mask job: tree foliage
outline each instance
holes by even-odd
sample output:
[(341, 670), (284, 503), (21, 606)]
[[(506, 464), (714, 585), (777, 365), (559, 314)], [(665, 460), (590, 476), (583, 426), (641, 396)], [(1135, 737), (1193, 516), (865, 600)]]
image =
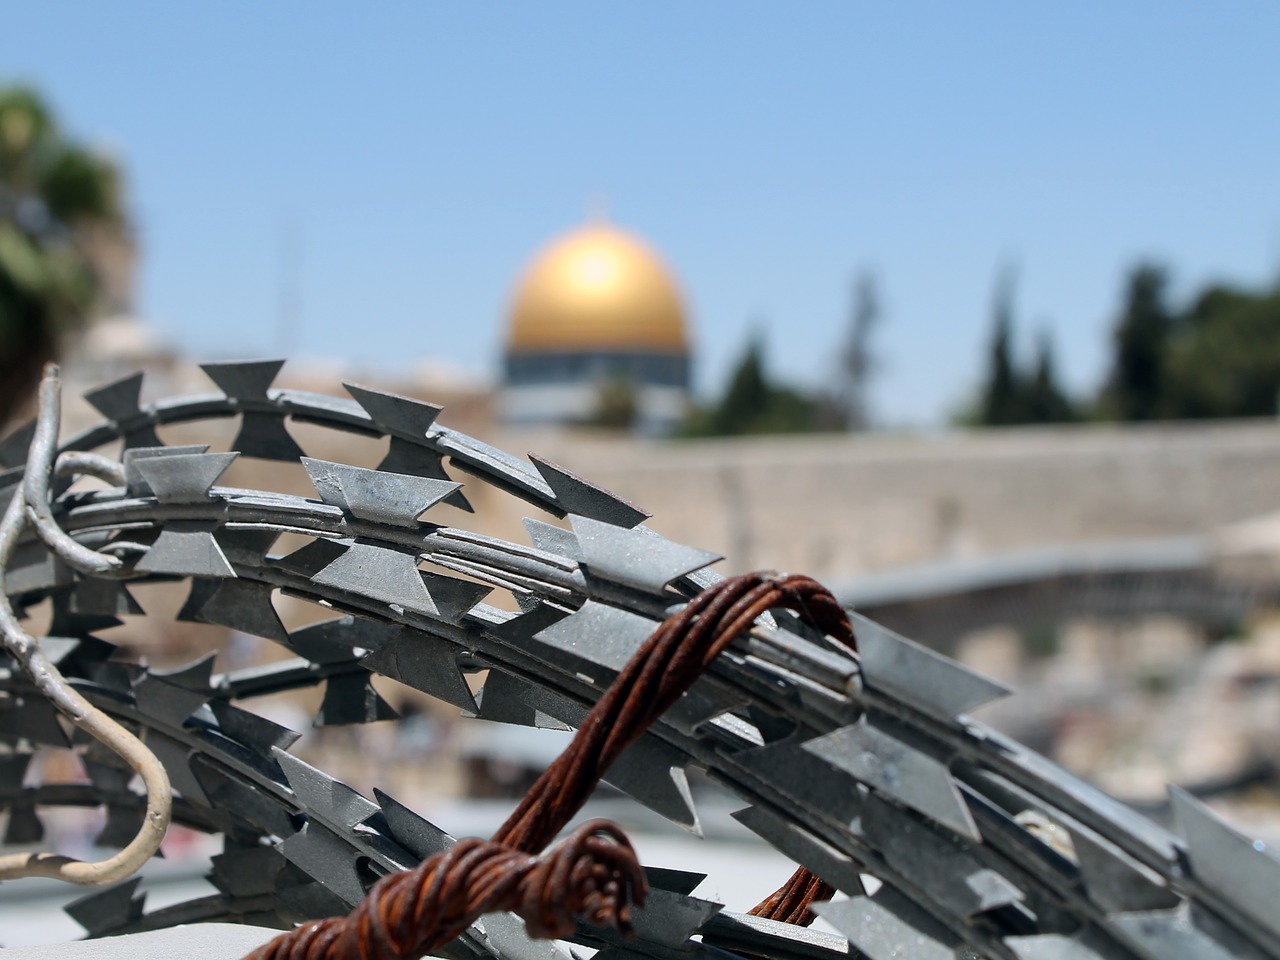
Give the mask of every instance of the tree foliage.
[(1047, 332), (1042, 332), (1038, 342), (1036, 357), (1030, 377), (1024, 387), (1028, 420), (1032, 423), (1055, 423), (1070, 422), (1078, 419), (1078, 410), (1059, 385), (1057, 379), (1052, 339)]
[(1012, 315), (1013, 282), (1011, 274), (1005, 273), (998, 284), (993, 307), (993, 328), (987, 377), (982, 393), (979, 417), (983, 425), (1007, 425), (1022, 422), (1024, 417), (1022, 392), (1014, 368), (1012, 353), (1013, 320)]
[[(870, 424), (869, 384), (878, 366), (870, 345), (872, 331), (881, 318), (880, 299), (873, 274), (863, 269), (855, 280), (849, 319), (842, 343), (837, 348), (832, 377), (810, 388), (800, 388), (774, 381), (767, 372), (765, 344), (759, 329), (753, 331), (720, 399), (693, 410), (681, 432), (686, 437), (732, 436), (866, 430)], [(814, 369), (822, 369), (823, 359), (815, 356)]]
[(1047, 332), (1040, 334), (1035, 359), (1029, 368), (1023, 368), (1016, 360), (1014, 347), (1015, 329), (1013, 306), (1015, 285), (1013, 272), (1006, 270), (999, 277), (993, 302), (993, 326), (985, 377), (974, 412), (962, 419), (972, 424), (988, 426), (1070, 422), (1079, 418), (1075, 406), (1058, 383), (1052, 341)]
[(1273, 416), (1280, 412), (1280, 289), (1256, 293), (1214, 285), (1200, 294), (1180, 317), (1176, 333), (1167, 344), (1164, 354), (1165, 375), (1161, 411), (1167, 417), (1184, 418)]
[(1166, 271), (1149, 264), (1138, 264), (1127, 277), (1124, 300), (1114, 327), (1112, 372), (1097, 402), (1098, 417), (1125, 421), (1273, 416), (1280, 412), (1280, 287), (1256, 292), (1215, 283), (1205, 288), (1179, 308), (1168, 304)]
[(689, 437), (734, 436), (804, 432), (826, 429), (828, 404), (823, 399), (771, 381), (766, 370), (763, 338), (757, 332), (752, 334), (742, 358), (734, 369), (724, 393), (720, 399), (708, 407), (694, 411), (682, 432)]
[(121, 221), (118, 172), (110, 162), (64, 136), (40, 95), (26, 87), (0, 88), (0, 423), (7, 419), (15, 404), (29, 392), (43, 362), (52, 357), (62, 336), (82, 323), (93, 304), (99, 285), (83, 248), (84, 230)]
[(1112, 369), (1099, 404), (1102, 414), (1111, 418), (1132, 421), (1156, 419), (1165, 412), (1165, 364), (1170, 338), (1174, 331), (1175, 319), (1166, 304), (1167, 275), (1163, 269), (1152, 264), (1140, 264), (1131, 273), (1127, 281), (1124, 305), (1114, 327)]

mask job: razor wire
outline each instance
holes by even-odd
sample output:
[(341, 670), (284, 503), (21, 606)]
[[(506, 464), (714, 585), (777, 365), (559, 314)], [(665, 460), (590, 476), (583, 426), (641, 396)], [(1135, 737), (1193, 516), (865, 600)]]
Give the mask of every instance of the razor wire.
[[(351, 384), (352, 401), (271, 387), (280, 361), (205, 365), (220, 392), (141, 405), (139, 374), (86, 395), (108, 421), (63, 442), (63, 453), (91, 451), (123, 438), (123, 486), (58, 494), (48, 514), (83, 547), (123, 559), (120, 576), (106, 579), (78, 574), (33, 535), (21, 542), (3, 580), (18, 608), (51, 599), (54, 620), (42, 645), (79, 693), (148, 740), (178, 791), (174, 817), (225, 837), (210, 876), (217, 895), (147, 914), (132, 881), (81, 900), (68, 909), (95, 935), (212, 918), (276, 925), (347, 912), (380, 877), (445, 850), (453, 838), (382, 791), (370, 800), (287, 752), (298, 735), (242, 707), (241, 702), (266, 693), (324, 685), (324, 722), (363, 722), (388, 715), (369, 683), (374, 673), (392, 677), (484, 719), (577, 726), (642, 640), (711, 581), (714, 554), (667, 540), (643, 525), (644, 511), (546, 460), (523, 461), (436, 422), (438, 406)], [(760, 618), (612, 768), (606, 780), (679, 824), (698, 822), (685, 771), (698, 767), (746, 802), (736, 819), (839, 890), (844, 897), (815, 907), (849, 941), (732, 911), (693, 895), (699, 875), (655, 868), (631, 941), (582, 926), (565, 941), (605, 950), (606, 960), (710, 960), (726, 951), (784, 960), (990, 957), (1027, 960), (1280, 957), (1280, 863), (1180, 790), (1170, 790), (1180, 832), (1173, 834), (966, 715), (1007, 690), (855, 614), (859, 659), (785, 612)], [(138, 609), (127, 584), (190, 577), (190, 596), (178, 618), (227, 626), (285, 646), (293, 659), (215, 676), (211, 656), (169, 674), (110, 658), (113, 647), (92, 633)], [(0, 737), (8, 746), (0, 800), (10, 811), (8, 840), (23, 841), (39, 830), (34, 806), (60, 796), (58, 785), (21, 786), (32, 744), (67, 741), (26, 674), (10, 665), (0, 676), (9, 707), (0, 717)], [(156, 426), (239, 415), (234, 451), (245, 456), (303, 462), (318, 498), (216, 486), (236, 454), (160, 445)], [(433, 503), (469, 504), (446, 464), (568, 522), (570, 529), (527, 519), (528, 544), (519, 544), (429, 522)], [(531, 942), (516, 920), (488, 915), (441, 952), (450, 958), (567, 958), (573, 946)], [(288, 419), (389, 439), (388, 454), (376, 470), (307, 458), (286, 427)], [(108, 806), (108, 840), (127, 836), (142, 807), (118, 761), (89, 745), (84, 755), (94, 790), (63, 790), (67, 803), (97, 796)], [(332, 608), (336, 619), (287, 632), (271, 606), (276, 589)], [(0, 448), (0, 499), (20, 495), (26, 434)], [(283, 556), (270, 552), (282, 531), (304, 536), (307, 544)], [(515, 595), (516, 615), (483, 602), (492, 588)], [(489, 674), (474, 698), (463, 671)]]

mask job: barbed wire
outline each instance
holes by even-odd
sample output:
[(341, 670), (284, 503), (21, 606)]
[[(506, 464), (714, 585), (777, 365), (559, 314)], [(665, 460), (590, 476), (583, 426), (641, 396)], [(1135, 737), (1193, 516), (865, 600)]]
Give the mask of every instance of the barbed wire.
[[(138, 834), (122, 850), (103, 860), (88, 862), (47, 852), (10, 854), (0, 858), (0, 880), (39, 876), (90, 886), (111, 883), (130, 877), (159, 849), (171, 819), (172, 801), (169, 777), (159, 759), (136, 737), (74, 690), (37, 642), (19, 623), (5, 588), (5, 573), (25, 528), (32, 526), (45, 544), (60, 558), (78, 570), (104, 576), (119, 569), (120, 561), (79, 544), (58, 527), (49, 508), (49, 487), (55, 464), (59, 428), (61, 383), (57, 365), (47, 364), (41, 385), (37, 418), (22, 488), (13, 493), (0, 523), (0, 638), (5, 649), (30, 677), (37, 689), (60, 713), (126, 761), (141, 778), (147, 791), (147, 806)], [(82, 471), (111, 480), (123, 479), (118, 466), (97, 455), (64, 454), (56, 459), (64, 472)]]

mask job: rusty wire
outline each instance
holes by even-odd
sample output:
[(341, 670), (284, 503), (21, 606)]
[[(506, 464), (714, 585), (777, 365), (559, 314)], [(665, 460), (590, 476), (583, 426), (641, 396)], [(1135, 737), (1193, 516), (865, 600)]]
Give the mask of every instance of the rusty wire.
[(512, 909), (522, 917), (531, 936), (554, 938), (573, 932), (576, 916), (599, 926), (613, 926), (625, 933), (630, 933), (630, 903), (643, 904), (648, 884), (631, 845), (619, 827), (602, 819), (587, 822), (540, 858), (491, 841), (467, 838), (409, 871), (397, 872), (381, 878), (349, 916), (313, 921), (278, 937), (249, 954), (246, 960), (410, 960), (424, 955), (452, 941), (483, 913)]
[(805, 868), (800, 866), (784, 884), (749, 911), (751, 915), (795, 925), (808, 926), (817, 917), (810, 908), (813, 903), (829, 900), (835, 892), (835, 888)]
[[(573, 741), (530, 789), (520, 804), (493, 838), (522, 850), (538, 850), (559, 832), (582, 805), (611, 763), (686, 692), (719, 654), (769, 609), (790, 609), (856, 654), (856, 643), (847, 613), (827, 589), (809, 576), (757, 572), (729, 578), (706, 589), (666, 621), (642, 644), (584, 721)], [(792, 923), (812, 923), (809, 903), (830, 897), (835, 890), (801, 867), (785, 884), (750, 911), (755, 915)]]
[[(582, 806), (612, 762), (686, 692), (721, 652), (770, 609), (790, 609), (856, 654), (856, 645), (848, 616), (828, 590), (808, 576), (752, 572), (711, 585), (665, 621), (642, 644), (585, 719), (571, 743), (534, 784), (491, 841), (465, 840), (414, 868), (381, 878), (349, 916), (310, 922), (280, 936), (247, 956), (244, 960), (410, 960), (445, 945), (485, 911), (515, 910), (535, 936), (562, 936), (572, 930), (574, 917), (629, 932), (629, 902), (642, 906), (648, 883), (621, 828), (602, 820), (586, 824), (541, 859), (533, 856), (558, 835)], [(835, 889), (802, 867), (785, 884), (750, 911), (754, 915), (799, 925), (812, 922), (811, 902), (831, 897)]]

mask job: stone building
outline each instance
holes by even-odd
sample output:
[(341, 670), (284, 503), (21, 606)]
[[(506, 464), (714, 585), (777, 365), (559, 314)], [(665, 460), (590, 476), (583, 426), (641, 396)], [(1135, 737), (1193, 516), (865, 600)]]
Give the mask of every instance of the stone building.
[(597, 223), (582, 227), (552, 242), (532, 259), (517, 287), (511, 305), (504, 350), (500, 414), (506, 424), (521, 426), (600, 422), (609, 404), (626, 406), (620, 417), (638, 432), (653, 435), (667, 434), (684, 419), (689, 400), (691, 354), (685, 307), (672, 274), (647, 243), (613, 226)]

